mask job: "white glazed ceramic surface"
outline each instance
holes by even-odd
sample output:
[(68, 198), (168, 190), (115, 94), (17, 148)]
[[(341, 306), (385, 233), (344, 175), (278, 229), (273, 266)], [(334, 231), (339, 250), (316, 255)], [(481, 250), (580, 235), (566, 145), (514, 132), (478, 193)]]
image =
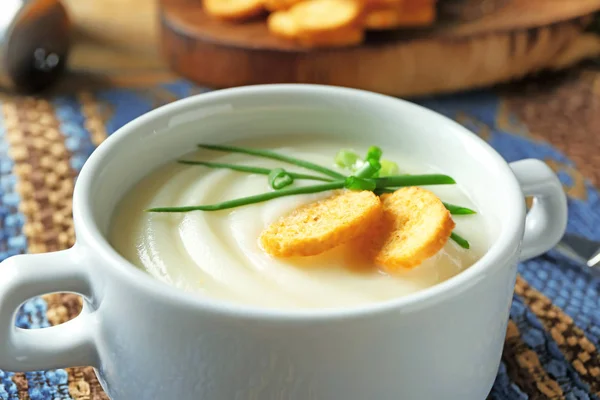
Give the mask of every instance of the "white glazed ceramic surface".
[[(498, 370), (519, 258), (531, 258), (551, 248), (561, 238), (566, 226), (566, 200), (559, 181), (547, 166), (538, 160), (524, 160), (509, 165), (481, 139), (451, 120), (416, 105), (388, 97), (349, 89), (304, 85), (276, 85), (230, 89), (188, 98), (155, 110), (120, 129), (95, 151), (81, 172), (75, 188), (74, 211), (77, 244), (71, 249), (57, 253), (11, 257), (1, 264), (0, 305), (0, 369), (21, 371), (83, 365), (95, 365), (104, 388), (114, 400), (148, 399), (259, 400), (281, 399), (304, 400), (424, 399), (481, 400), (487, 396)], [(253, 135), (287, 135), (304, 133), (363, 138), (383, 146), (394, 146), (454, 177), (473, 199), (484, 216), (494, 245), (480, 261), (454, 278), (423, 291), (390, 302), (342, 310), (269, 310), (229, 304), (197, 296), (185, 295), (133, 267), (110, 247), (106, 239), (112, 209), (127, 190), (151, 170), (191, 150), (199, 141), (219, 143)], [(64, 325), (40, 330), (24, 330), (13, 327), (17, 306), (32, 296), (57, 291), (81, 293), (86, 299), (82, 314)], [(535, 196), (535, 206), (526, 217), (524, 194)]]

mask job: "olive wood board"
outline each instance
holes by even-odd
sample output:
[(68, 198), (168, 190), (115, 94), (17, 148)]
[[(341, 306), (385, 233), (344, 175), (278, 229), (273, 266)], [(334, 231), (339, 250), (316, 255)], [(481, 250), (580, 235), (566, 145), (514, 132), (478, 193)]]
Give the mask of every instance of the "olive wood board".
[(600, 9), (600, 0), (511, 0), (500, 10), (472, 21), (440, 21), (432, 28), (369, 33), (363, 45), (343, 48), (310, 49), (276, 37), (268, 32), (264, 17), (242, 23), (227, 23), (213, 19), (204, 12), (200, 0), (160, 0), (159, 11), (162, 50), (167, 62), (174, 71), (200, 84), (215, 88), (272, 83), (312, 83), (353, 87), (387, 94), (407, 96), (463, 90), (510, 80), (544, 69), (560, 69), (592, 56), (600, 55), (600, 37), (584, 30), (591, 21), (591, 14)]

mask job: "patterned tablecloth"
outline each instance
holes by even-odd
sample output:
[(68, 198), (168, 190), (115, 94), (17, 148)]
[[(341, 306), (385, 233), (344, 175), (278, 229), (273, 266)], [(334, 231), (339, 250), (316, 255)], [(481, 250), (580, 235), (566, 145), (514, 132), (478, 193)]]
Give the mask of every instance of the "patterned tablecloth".
[[(0, 95), (0, 259), (23, 252), (38, 253), (66, 248), (74, 242), (71, 198), (74, 182), (87, 157), (107, 136), (132, 119), (158, 106), (205, 90), (182, 80), (167, 80), (148, 85), (144, 89), (127, 87), (126, 83), (100, 84), (44, 98), (17, 97), (6, 94)], [(598, 187), (600, 180), (600, 71), (590, 68), (582, 68), (570, 73), (488, 91), (415, 100), (422, 104), (455, 119), (485, 139), (509, 161), (530, 157), (543, 159), (558, 173), (569, 196), (569, 231), (600, 241), (600, 204)], [(490, 398), (506, 400), (527, 399), (600, 399), (600, 281), (551, 251), (544, 256), (520, 265), (502, 363)], [(106, 399), (91, 368), (73, 368), (65, 370), (42, 371), (23, 374), (0, 371), (0, 399), (77, 399)], [(30, 300), (22, 308), (17, 317), (17, 326), (35, 329), (65, 322), (80, 312), (80, 298), (70, 294), (55, 294)]]

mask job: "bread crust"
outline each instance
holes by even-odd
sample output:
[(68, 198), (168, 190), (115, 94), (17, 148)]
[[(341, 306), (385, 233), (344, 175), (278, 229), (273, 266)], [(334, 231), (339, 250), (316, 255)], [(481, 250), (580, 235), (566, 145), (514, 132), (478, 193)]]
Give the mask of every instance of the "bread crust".
[(383, 213), (381, 201), (376, 195), (369, 191), (344, 191), (326, 199), (312, 203), (297, 209), (273, 223), (262, 232), (259, 239), (264, 250), (269, 254), (277, 257), (310, 256), (319, 254), (352, 240), (368, 231), (372, 225), (381, 219)]
[(392, 273), (401, 269), (409, 269), (417, 266), (440, 251), (447, 242), (455, 224), (449, 212), (438, 197), (430, 191), (417, 187), (407, 187), (398, 190), (382, 199), (383, 215), (390, 232), (384, 233), (385, 238), (381, 247), (375, 254), (374, 261), (387, 271)]

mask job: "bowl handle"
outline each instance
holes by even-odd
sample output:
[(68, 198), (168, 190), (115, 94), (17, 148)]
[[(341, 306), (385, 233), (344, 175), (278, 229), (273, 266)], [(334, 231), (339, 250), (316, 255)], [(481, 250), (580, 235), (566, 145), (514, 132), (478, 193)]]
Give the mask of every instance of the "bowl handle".
[(558, 178), (555, 174), (544, 162), (534, 159), (526, 159), (509, 164), (520, 184), (524, 195), (533, 197), (533, 205), (527, 215), (520, 259), (522, 261), (541, 255), (552, 248), (560, 241), (566, 230), (568, 209), (566, 195)]
[(22, 329), (15, 326), (16, 311), (26, 300), (39, 295), (55, 292), (72, 292), (91, 298), (91, 285), (81, 256), (76, 248), (71, 249), (52, 253), (29, 255), (19, 255), (11, 257), (0, 264), (0, 327), (0, 369), (19, 372), (78, 366), (96, 366), (97, 357), (93, 334), (96, 323), (94, 314), (90, 312), (85, 300), (81, 314), (72, 320), (57, 326), (40, 329)]

